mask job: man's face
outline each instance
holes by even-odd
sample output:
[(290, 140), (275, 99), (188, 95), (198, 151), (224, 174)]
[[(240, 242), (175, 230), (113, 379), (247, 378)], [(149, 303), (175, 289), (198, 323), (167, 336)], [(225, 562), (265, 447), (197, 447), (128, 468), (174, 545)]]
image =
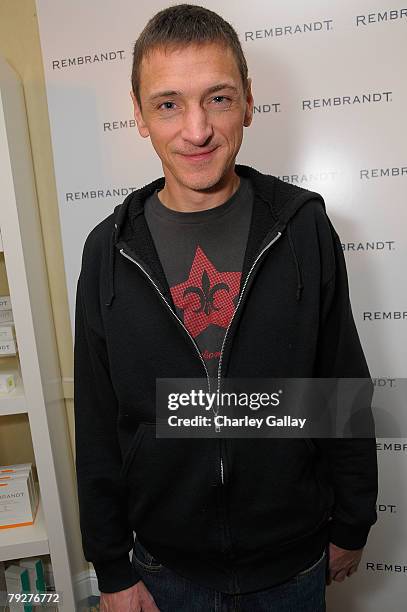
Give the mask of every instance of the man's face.
[(179, 186), (201, 191), (215, 186), (234, 168), (234, 161), (242, 142), (243, 126), (249, 126), (252, 120), (253, 102), (250, 85), (245, 93), (236, 61), (230, 49), (215, 43), (192, 45), (165, 52), (161, 49), (154, 50), (142, 63), (140, 77), (141, 109), (131, 91), (135, 116), (140, 134), (144, 137), (150, 137), (154, 148), (161, 160), (166, 178), (174, 179)]

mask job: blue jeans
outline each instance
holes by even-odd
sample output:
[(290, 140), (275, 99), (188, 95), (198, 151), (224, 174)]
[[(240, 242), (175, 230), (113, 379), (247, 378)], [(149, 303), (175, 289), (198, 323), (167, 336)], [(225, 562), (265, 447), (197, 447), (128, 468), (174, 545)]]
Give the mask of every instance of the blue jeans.
[(132, 561), (143, 582), (152, 595), (160, 612), (325, 612), (325, 584), (327, 556), (325, 551), (320, 559), (308, 568), (282, 584), (262, 590), (243, 594), (229, 594), (217, 591), (198, 584), (183, 577), (159, 563), (136, 538), (134, 544)]

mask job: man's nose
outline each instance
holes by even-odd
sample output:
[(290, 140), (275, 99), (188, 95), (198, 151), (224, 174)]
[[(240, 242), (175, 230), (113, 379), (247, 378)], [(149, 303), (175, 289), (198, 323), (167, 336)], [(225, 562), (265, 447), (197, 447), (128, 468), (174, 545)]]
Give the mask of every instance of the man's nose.
[(201, 107), (195, 107), (185, 112), (183, 119), (183, 123), (181, 136), (185, 140), (196, 146), (203, 146), (213, 134), (213, 129), (208, 117), (207, 112)]

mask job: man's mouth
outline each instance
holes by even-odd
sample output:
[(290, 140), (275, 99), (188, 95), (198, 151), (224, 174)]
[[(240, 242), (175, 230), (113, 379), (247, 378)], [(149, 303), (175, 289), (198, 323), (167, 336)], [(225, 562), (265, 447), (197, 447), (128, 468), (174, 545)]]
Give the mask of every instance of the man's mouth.
[(207, 160), (211, 158), (218, 147), (214, 147), (214, 148), (204, 151), (200, 151), (192, 154), (188, 154), (180, 153), (181, 156), (185, 159), (189, 161), (202, 161)]

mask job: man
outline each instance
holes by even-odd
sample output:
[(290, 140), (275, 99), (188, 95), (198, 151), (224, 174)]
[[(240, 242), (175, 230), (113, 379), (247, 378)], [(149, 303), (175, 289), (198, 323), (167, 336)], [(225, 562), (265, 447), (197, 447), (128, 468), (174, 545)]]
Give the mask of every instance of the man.
[(341, 242), (327, 215), (322, 197), (235, 162), (245, 128), (252, 124), (253, 100), (245, 59), (234, 29), (217, 14), (198, 6), (182, 4), (161, 11), (150, 20), (134, 46), (131, 95), (139, 134), (149, 138), (162, 163), (164, 177), (134, 192), (89, 233), (85, 243), (77, 288), (75, 330), (75, 393), (76, 465), (84, 555), (95, 567), (101, 593), (101, 608), (104, 612), (223, 610), (257, 611), (270, 610), (324, 611), (326, 583), (341, 581), (357, 569), (370, 528), (376, 519), (377, 473), (375, 439), (228, 438), (163, 439), (155, 435), (155, 383), (158, 378), (205, 378), (220, 385), (225, 377), (263, 378), (274, 377), (369, 378), (369, 371), (353, 320)]

